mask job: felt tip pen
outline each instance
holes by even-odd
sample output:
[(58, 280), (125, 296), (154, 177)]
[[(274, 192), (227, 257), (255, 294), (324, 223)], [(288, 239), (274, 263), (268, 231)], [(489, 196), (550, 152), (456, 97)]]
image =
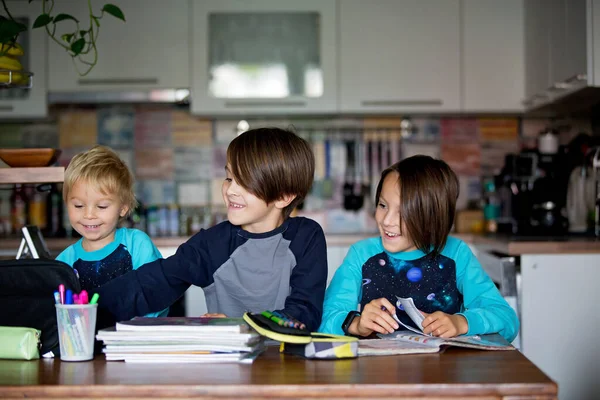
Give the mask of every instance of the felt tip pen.
[(277, 317), (271, 313), (267, 311), (263, 311), (261, 314), (265, 317), (268, 318), (274, 322), (281, 326), (283, 326), (285, 325), (285, 321)]
[(79, 295), (75, 293), (75, 294), (72, 295), (73, 303), (76, 304), (81, 304), (80, 302)]
[(56, 291), (53, 293), (55, 304), (61, 304), (60, 295), (58, 291)]
[(99, 295), (98, 293), (94, 293), (94, 294), (89, 302), (89, 304), (97, 304), (98, 298), (99, 300)]
[(65, 304), (65, 288), (64, 284), (59, 284), (58, 289), (58, 290), (60, 297), (60, 302), (61, 304)]
[(88, 294), (86, 290), (82, 290), (79, 295), (79, 298), (80, 304), (88, 304), (89, 300)]
[(71, 290), (69, 289), (67, 289), (65, 295), (65, 304), (73, 304), (73, 294)]

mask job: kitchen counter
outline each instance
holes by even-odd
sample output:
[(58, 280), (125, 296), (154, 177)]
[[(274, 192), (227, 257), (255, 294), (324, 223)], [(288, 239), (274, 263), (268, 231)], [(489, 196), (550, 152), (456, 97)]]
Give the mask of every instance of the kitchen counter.
[[(589, 237), (573, 235), (574, 236), (523, 237), (504, 235), (451, 234), (453, 236), (487, 251), (493, 251), (509, 255), (536, 254), (591, 254), (600, 253), (600, 239)], [(375, 233), (365, 233), (361, 234), (326, 234), (327, 246), (347, 247), (360, 240), (375, 236)], [(153, 242), (159, 248), (176, 248), (190, 237), (154, 237)], [(56, 239), (50, 238), (46, 240), (49, 249), (53, 254), (57, 254), (69, 245), (73, 243), (78, 239)], [(0, 240), (0, 250), (5, 256), (12, 251), (16, 255), (21, 239), (11, 238)]]

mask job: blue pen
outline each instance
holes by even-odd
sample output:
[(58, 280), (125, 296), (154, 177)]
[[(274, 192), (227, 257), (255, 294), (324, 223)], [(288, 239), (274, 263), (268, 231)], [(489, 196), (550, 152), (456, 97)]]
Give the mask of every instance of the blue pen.
[(73, 294), (71, 290), (69, 289), (67, 290), (66, 291), (65, 300), (65, 304), (73, 304)]
[(55, 291), (53, 295), (54, 295), (54, 298), (55, 304), (61, 304), (60, 299), (60, 295), (58, 291)]

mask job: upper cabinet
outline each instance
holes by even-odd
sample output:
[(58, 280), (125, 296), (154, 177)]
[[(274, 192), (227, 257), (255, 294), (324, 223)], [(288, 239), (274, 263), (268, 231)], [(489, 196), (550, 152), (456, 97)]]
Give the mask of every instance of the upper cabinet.
[(341, 112), (362, 113), (435, 112), (457, 112), (461, 109), (460, 98), (460, 0), (380, 0), (375, 2), (359, 0), (339, 0), (340, 25), (339, 48), (339, 100)]
[(198, 115), (241, 114), (267, 115), (271, 114), (332, 113), (337, 111), (336, 14), (336, 0), (255, 0), (251, 1), (235, 0), (193, 0), (192, 5), (192, 74), (191, 89), (192, 93), (191, 112)]
[(20, 57), (20, 61), (25, 71), (33, 72), (31, 89), (14, 88), (8, 89), (0, 88), (0, 121), (8, 119), (24, 119), (45, 117), (47, 113), (47, 78), (46, 61), (47, 57), (46, 50), (46, 33), (40, 29), (33, 30), (32, 26), (35, 19), (41, 12), (41, 3), (35, 3), (29, 4), (25, 1), (6, 1), (7, 6), (13, 18), (27, 25), (28, 29), (20, 34), (18, 41), (24, 49), (24, 55)]
[(600, 42), (594, 38), (598, 30), (592, 27), (600, 27), (600, 13), (598, 9), (600, 2), (596, 0), (525, 0), (525, 44), (526, 64), (525, 85), (526, 109), (532, 109), (550, 103), (584, 87), (593, 86), (600, 86), (600, 81), (594, 69), (594, 58), (600, 57), (600, 48), (596, 49), (594, 44)]
[(462, 47), (463, 63), (463, 112), (522, 112), (525, 95), (524, 26), (523, 15), (524, 1), (529, 3), (529, 0), (463, 0), (462, 11), (463, 36)]
[[(100, 21), (100, 30), (97, 42), (98, 54), (98, 63), (87, 76), (79, 76), (71, 59), (57, 44), (50, 42), (49, 71), (49, 89), (56, 92), (67, 91), (136, 90), (190, 88), (190, 5), (189, 0), (179, 0), (175, 2), (160, 0), (127, 0), (116, 3), (125, 15), (126, 23), (106, 13)], [(85, 27), (89, 26), (89, 16), (88, 1), (76, 0), (61, 0), (54, 3), (55, 13), (64, 12), (77, 17)], [(61, 27), (72, 29), (73, 21), (66, 20), (57, 24), (59, 33)], [(99, 14), (103, 3), (93, 3), (94, 13)]]

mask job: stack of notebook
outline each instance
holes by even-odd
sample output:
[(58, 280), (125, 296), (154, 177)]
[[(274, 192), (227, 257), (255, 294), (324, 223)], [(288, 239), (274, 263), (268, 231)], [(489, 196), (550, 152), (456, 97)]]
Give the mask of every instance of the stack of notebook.
[(195, 318), (177, 317), (153, 318), (137, 317), (131, 320), (117, 323), (115, 327), (100, 330), (95, 338), (104, 342), (103, 351), (108, 361), (120, 361), (140, 363), (169, 363), (232, 362), (251, 363), (264, 348), (262, 337), (249, 327), (242, 318), (219, 318), (201, 317)]

